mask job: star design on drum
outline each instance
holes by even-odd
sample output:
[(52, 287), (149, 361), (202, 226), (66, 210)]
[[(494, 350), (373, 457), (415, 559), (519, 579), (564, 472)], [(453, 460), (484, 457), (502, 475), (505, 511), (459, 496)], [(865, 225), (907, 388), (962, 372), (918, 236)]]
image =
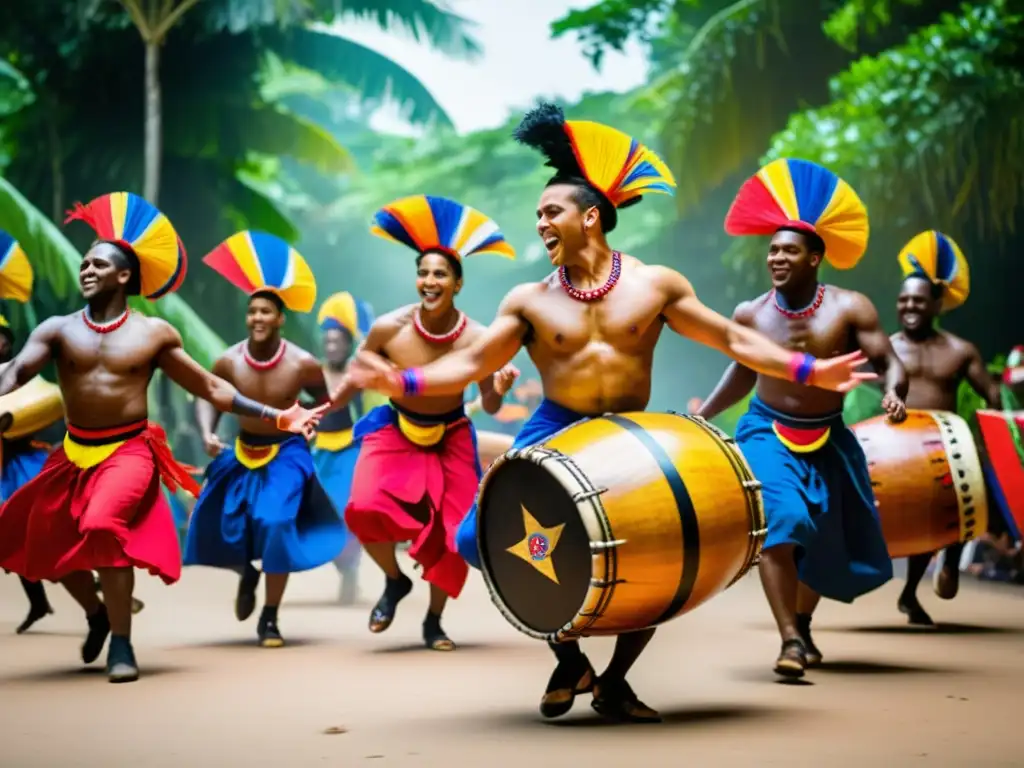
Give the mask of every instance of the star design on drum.
[(555, 583), (560, 584), (551, 558), (558, 543), (565, 523), (549, 528), (542, 527), (525, 506), (521, 504), (524, 526), (524, 538), (511, 547), (507, 548), (508, 552), (522, 559), (531, 565), (540, 573)]

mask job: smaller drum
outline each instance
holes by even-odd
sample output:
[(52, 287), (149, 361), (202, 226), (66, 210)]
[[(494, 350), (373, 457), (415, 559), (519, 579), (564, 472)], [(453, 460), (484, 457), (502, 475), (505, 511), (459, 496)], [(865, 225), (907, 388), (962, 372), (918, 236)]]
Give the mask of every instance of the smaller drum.
[(58, 386), (47, 381), (40, 376), (36, 376), (22, 387), (0, 398), (0, 428), (4, 439), (15, 440), (31, 435), (38, 431), (46, 428), (65, 417), (61, 392)]
[(943, 411), (908, 410), (907, 420), (900, 424), (891, 424), (883, 415), (852, 426), (866, 456), (877, 506), (890, 557), (899, 558), (937, 551), (955, 543), (968, 541), (985, 532), (988, 526), (988, 508), (985, 482), (978, 451), (967, 423), (955, 414)]
[(691, 610), (733, 584), (757, 562), (766, 532), (760, 486), (731, 438), (699, 417), (646, 412), (607, 415), (578, 422), (534, 447), (510, 450), (493, 464), (483, 478), (478, 497), (478, 541), (483, 573), (494, 603), (513, 626), (532, 637), (556, 642), (583, 636), (619, 634), (655, 626)]

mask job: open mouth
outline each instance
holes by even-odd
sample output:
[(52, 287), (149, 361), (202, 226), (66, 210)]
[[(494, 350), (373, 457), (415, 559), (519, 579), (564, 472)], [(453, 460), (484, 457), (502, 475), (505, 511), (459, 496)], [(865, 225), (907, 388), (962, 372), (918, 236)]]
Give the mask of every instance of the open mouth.
[(97, 285), (97, 280), (93, 278), (87, 278), (81, 281), (82, 287), (86, 289), (94, 287)]
[(424, 290), (420, 293), (423, 299), (428, 302), (433, 302), (439, 300), (441, 297), (441, 291)]

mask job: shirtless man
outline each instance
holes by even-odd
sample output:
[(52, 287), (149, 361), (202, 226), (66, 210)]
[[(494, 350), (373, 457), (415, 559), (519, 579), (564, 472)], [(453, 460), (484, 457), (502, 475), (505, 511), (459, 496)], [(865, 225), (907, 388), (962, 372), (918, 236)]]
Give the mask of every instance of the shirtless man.
[[(83, 663), (95, 661), (112, 632), (106, 670), (111, 683), (137, 680), (139, 672), (130, 640), (134, 568), (144, 568), (170, 585), (180, 577), (181, 556), (172, 516), (159, 486), (160, 479), (172, 489), (179, 485), (197, 494), (198, 486), (172, 457), (163, 429), (147, 421), (147, 387), (156, 368), (198, 398), (212, 402), (219, 409), (264, 420), (295, 432), (311, 431), (319, 415), (294, 405), (283, 411), (241, 396), (231, 384), (201, 368), (183, 349), (180, 334), (165, 321), (128, 311), (127, 296), (140, 294), (152, 300), (178, 287), (185, 272), (185, 254), (169, 221), (147, 202), (129, 193), (113, 193), (76, 208), (69, 219), (84, 219), (100, 238), (83, 257), (79, 279), (86, 309), (67, 316), (50, 318), (36, 328), (17, 357), (0, 376), (0, 396), (25, 384), (50, 361), (55, 362), (69, 430), (62, 446), (52, 453), (40, 473), (11, 496), (0, 511), (0, 566), (32, 580), (60, 580), (88, 615), (89, 632), (82, 647)], [(105, 600), (101, 603), (93, 586), (92, 570), (99, 570)]]
[[(386, 576), (385, 591), (370, 613), (369, 631), (381, 633), (392, 624), (398, 603), (413, 589), (411, 579), (400, 571), (395, 554), (395, 543), (412, 540), (408, 553), (423, 568), (423, 577), (430, 585), (430, 603), (423, 625), (424, 644), (433, 650), (450, 651), (456, 647), (441, 627), (441, 616), (448, 597), (458, 598), (469, 572), (454, 546), (456, 526), (472, 503), (481, 474), (474, 429), (463, 408), (463, 385), (438, 396), (409, 391), (392, 393), (391, 403), (374, 409), (357, 424), (355, 438), (362, 441), (345, 522)], [(377, 318), (359, 349), (383, 356), (401, 366), (422, 365), (473, 343), (482, 334), (482, 327), (453, 306), (463, 283), (463, 259), (484, 253), (514, 258), (514, 252), (494, 223), (479, 212), (450, 200), (429, 196), (415, 196), (394, 202), (375, 213), (373, 233), (413, 247), (416, 252), (417, 288), (421, 303), (402, 307)], [(491, 370), (478, 376), (485, 411), (495, 413), (519, 372), (510, 367), (493, 377)], [(352, 391), (349, 379), (331, 398), (336, 403), (346, 402)]]
[[(756, 385), (756, 395), (738, 424), (735, 437), (762, 489), (768, 530), (760, 562), (761, 579), (783, 643), (774, 671), (783, 677), (802, 677), (806, 666), (820, 663), (821, 655), (810, 636), (811, 615), (821, 595), (848, 603), (892, 578), (892, 568), (875, 505), (866, 459), (857, 439), (842, 421), (843, 395), (823, 388), (817, 376), (791, 383), (765, 377), (735, 362), (697, 412), (708, 420), (743, 399)], [(735, 308), (734, 320), (791, 348), (824, 357), (860, 350), (885, 377), (883, 407), (893, 422), (905, 419), (906, 373), (880, 325), (876, 309), (864, 295), (819, 282), (818, 274), (823, 258), (839, 269), (853, 268), (867, 247), (868, 214), (852, 189), (824, 168), (805, 161), (780, 159), (770, 164), (744, 184), (726, 219), (726, 231), (735, 235), (772, 235), (766, 262), (774, 289)]]
[[(516, 448), (538, 443), (586, 416), (644, 410), (649, 401), (654, 349), (663, 327), (719, 350), (768, 375), (790, 378), (795, 357), (812, 369), (821, 386), (847, 390), (859, 381), (853, 372), (864, 360), (858, 353), (824, 361), (805, 360), (755, 332), (730, 322), (700, 303), (687, 279), (669, 268), (648, 265), (611, 249), (605, 235), (617, 225), (617, 209), (639, 201), (640, 194), (667, 190), (674, 184), (670, 172), (653, 152), (614, 129), (594, 123), (566, 122), (560, 108), (542, 105), (526, 115), (515, 134), (518, 141), (541, 150), (557, 172), (542, 192), (537, 209), (537, 230), (557, 271), (541, 281), (517, 286), (505, 297), (491, 326), (474, 343), (424, 367), (395, 372), (385, 362), (363, 352), (352, 367), (353, 381), (399, 396), (414, 391), (439, 397), (460, 392), (466, 384), (498, 369), (525, 346), (540, 375), (545, 398), (517, 436)], [(594, 691), (593, 707), (609, 719), (656, 722), (660, 716), (636, 697), (625, 676), (655, 632), (652, 628), (618, 636), (612, 661), (599, 679), (576, 641), (551, 644), (558, 661), (541, 702), (541, 712), (546, 718), (566, 714), (578, 694)], [(459, 528), (459, 551), (479, 568), (476, 511), (474, 507)], [(626, 167), (614, 167), (609, 156), (625, 158)]]
[[(959, 385), (965, 379), (985, 401), (988, 407), (998, 410), (1001, 406), (999, 382), (991, 377), (977, 348), (963, 339), (937, 328), (935, 322), (940, 314), (957, 308), (967, 299), (969, 288), (967, 264), (958, 246), (943, 233), (926, 231), (913, 238), (900, 253), (899, 260), (905, 276), (897, 301), (897, 311), (901, 330), (890, 337), (893, 346), (906, 369), (910, 384), (906, 404), (908, 408), (956, 412)], [(934, 622), (918, 601), (916, 590), (935, 553), (922, 553), (907, 558), (907, 582), (897, 604), (899, 611), (908, 616), (908, 622), (914, 625), (933, 626)], [(963, 545), (956, 544), (939, 553), (934, 580), (935, 593), (944, 600), (956, 596), (959, 580), (959, 566)], [(941, 251), (954, 258), (938, 258)]]
[[(278, 624), (278, 611), (290, 574), (312, 569), (332, 561), (344, 546), (346, 533), (340, 516), (318, 480), (307, 441), (255, 416), (239, 416), (240, 435), (228, 451), (216, 435), (220, 413), (206, 402), (196, 401), (196, 417), (208, 454), (214, 457), (206, 472), (206, 482), (193, 510), (186, 540), (184, 564), (225, 568), (241, 573), (235, 603), (236, 618), (243, 622), (254, 612), (260, 572), (251, 563), (259, 559), (266, 578), (264, 607), (256, 625), (260, 647), (275, 648), (285, 645)], [(249, 296), (246, 320), (249, 337), (228, 349), (214, 364), (213, 372), (245, 394), (280, 408), (295, 402), (304, 389), (316, 400), (326, 399), (326, 385), (320, 363), (313, 355), (281, 338), (285, 307), (294, 312), (309, 312), (315, 300), (316, 290), (311, 271), (301, 256), (284, 241), (264, 233), (246, 231), (235, 234), (204, 258), (204, 262)], [(247, 276), (258, 275), (271, 282), (252, 284)]]

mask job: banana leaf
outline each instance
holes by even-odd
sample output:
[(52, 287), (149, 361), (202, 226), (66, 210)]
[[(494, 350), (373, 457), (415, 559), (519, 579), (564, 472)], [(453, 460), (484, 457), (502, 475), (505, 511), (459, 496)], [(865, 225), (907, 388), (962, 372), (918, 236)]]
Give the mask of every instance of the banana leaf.
[[(35, 292), (39, 293), (40, 283), (45, 285), (68, 313), (79, 303), (77, 282), (81, 256), (75, 247), (47, 217), (30, 203), (4, 178), (0, 176), (0, 227), (10, 233), (21, 245), (32, 264), (35, 274)], [(146, 315), (162, 318), (176, 327), (181, 334), (185, 349), (201, 366), (210, 369), (217, 357), (226, 349), (226, 344), (206, 324), (184, 300), (171, 294), (154, 303), (136, 296), (129, 300), (132, 308)], [(38, 313), (44, 317), (52, 312)]]

